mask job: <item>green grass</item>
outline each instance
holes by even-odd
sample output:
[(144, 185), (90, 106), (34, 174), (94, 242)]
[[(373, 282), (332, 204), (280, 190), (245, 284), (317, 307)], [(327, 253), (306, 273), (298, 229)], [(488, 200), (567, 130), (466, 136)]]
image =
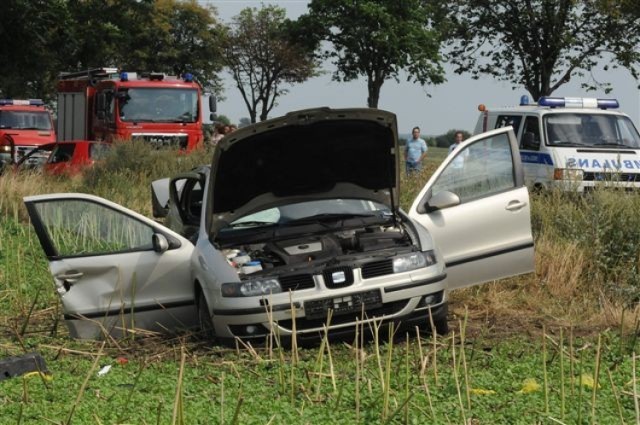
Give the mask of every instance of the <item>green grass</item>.
[[(71, 191), (94, 193), (149, 215), (149, 181), (187, 169), (202, 161), (202, 156), (168, 157), (136, 151), (140, 146), (121, 146), (115, 156), (83, 178), (68, 181), (45, 179), (39, 175), (0, 176), (0, 358), (35, 351), (43, 353), (52, 376), (50, 381), (35, 376), (0, 381), (0, 424), (100, 424), (205, 424), (372, 423), (415, 424), (434, 423), (513, 424), (560, 423), (635, 424), (640, 413), (633, 399), (637, 391), (634, 355), (638, 350), (638, 265), (640, 261), (640, 197), (603, 191), (584, 198), (555, 193), (532, 198), (532, 219), (537, 248), (537, 273), (454, 293), (451, 323), (456, 334), (434, 339), (427, 335), (389, 342), (374, 341), (358, 347), (337, 342), (298, 350), (232, 349), (204, 345), (191, 335), (138, 338), (104, 343), (73, 341), (67, 335), (46, 261), (19, 199), (26, 194)], [(447, 153), (445, 149), (432, 148), (423, 172), (402, 180), (401, 205), (405, 210)], [(105, 365), (114, 366), (108, 374), (98, 377), (96, 372)], [(527, 379), (535, 381), (532, 392), (522, 391)], [(581, 385), (590, 376), (599, 386)], [(121, 366), (117, 358), (129, 359)]]

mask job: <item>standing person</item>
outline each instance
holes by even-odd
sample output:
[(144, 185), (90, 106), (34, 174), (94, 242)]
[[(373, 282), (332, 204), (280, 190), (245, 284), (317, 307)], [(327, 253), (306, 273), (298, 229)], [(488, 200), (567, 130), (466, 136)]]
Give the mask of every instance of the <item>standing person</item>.
[(451, 146), (450, 144), (448, 152), (450, 155), (454, 150), (458, 148), (460, 144), (464, 139), (464, 135), (462, 131), (456, 131), (454, 135), (454, 142)]
[[(451, 161), (451, 167), (455, 170), (461, 171), (464, 166), (465, 159), (468, 155), (468, 148), (455, 158)], [(450, 155), (458, 149), (460, 145), (464, 140), (464, 135), (462, 131), (457, 131), (454, 135), (454, 143), (449, 147), (448, 154)]]
[(419, 172), (422, 168), (422, 161), (426, 156), (428, 149), (425, 141), (420, 136), (420, 128), (415, 126), (412, 130), (412, 138), (408, 139), (405, 146), (406, 173), (408, 175), (414, 172)]

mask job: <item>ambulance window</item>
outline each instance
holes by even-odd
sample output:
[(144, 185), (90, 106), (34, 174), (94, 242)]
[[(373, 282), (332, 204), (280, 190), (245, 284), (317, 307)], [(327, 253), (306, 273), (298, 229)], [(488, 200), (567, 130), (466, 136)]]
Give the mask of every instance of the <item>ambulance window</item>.
[(523, 132), (520, 139), (520, 148), (530, 150), (539, 150), (541, 138), (540, 137), (540, 131), (539, 118), (535, 116), (527, 116), (525, 120)]
[(496, 129), (511, 126), (513, 127), (514, 134), (518, 135), (522, 118), (521, 115), (499, 115), (497, 118), (495, 127)]

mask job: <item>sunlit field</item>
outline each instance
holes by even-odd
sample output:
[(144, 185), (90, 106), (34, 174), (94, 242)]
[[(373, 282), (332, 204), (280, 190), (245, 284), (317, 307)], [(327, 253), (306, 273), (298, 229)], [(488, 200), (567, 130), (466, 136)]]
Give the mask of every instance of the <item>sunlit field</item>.
[[(150, 182), (209, 161), (210, 153), (183, 155), (151, 151), (141, 144), (123, 144), (102, 164), (73, 180), (45, 177), (37, 173), (5, 173), (0, 178), (0, 358), (32, 352), (43, 354), (50, 372), (0, 380), (0, 424), (319, 424), (423, 424), (427, 423), (486, 424), (588, 423), (629, 424), (640, 422), (637, 364), (640, 287), (640, 197), (631, 194), (601, 190), (584, 197), (552, 192), (532, 196), (532, 220), (536, 249), (536, 273), (450, 293), (450, 335), (436, 336), (414, 329), (398, 332), (392, 328), (358, 328), (352, 340), (338, 342), (325, 338), (312, 347), (289, 349), (273, 344), (257, 347), (239, 343), (234, 347), (222, 347), (193, 333), (162, 335), (141, 332), (121, 340), (79, 341), (69, 339), (46, 259), (28, 220), (21, 197), (38, 193), (81, 192), (99, 195), (150, 217)], [(446, 155), (446, 149), (431, 148), (423, 172), (407, 179), (401, 169), (401, 205), (405, 210)]]

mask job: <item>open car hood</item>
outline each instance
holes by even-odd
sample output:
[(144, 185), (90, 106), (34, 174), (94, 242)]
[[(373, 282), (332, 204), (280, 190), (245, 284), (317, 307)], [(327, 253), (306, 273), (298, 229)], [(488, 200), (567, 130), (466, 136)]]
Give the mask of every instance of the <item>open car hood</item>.
[(398, 204), (398, 142), (396, 116), (392, 113), (370, 108), (346, 109), (319, 108), (292, 112), (284, 116), (240, 129), (220, 141), (214, 153), (209, 188), (206, 223), (209, 234), (215, 237), (219, 230), (241, 217), (262, 210), (286, 204), (323, 199), (366, 199), (386, 205), (391, 209), (396, 209)]

